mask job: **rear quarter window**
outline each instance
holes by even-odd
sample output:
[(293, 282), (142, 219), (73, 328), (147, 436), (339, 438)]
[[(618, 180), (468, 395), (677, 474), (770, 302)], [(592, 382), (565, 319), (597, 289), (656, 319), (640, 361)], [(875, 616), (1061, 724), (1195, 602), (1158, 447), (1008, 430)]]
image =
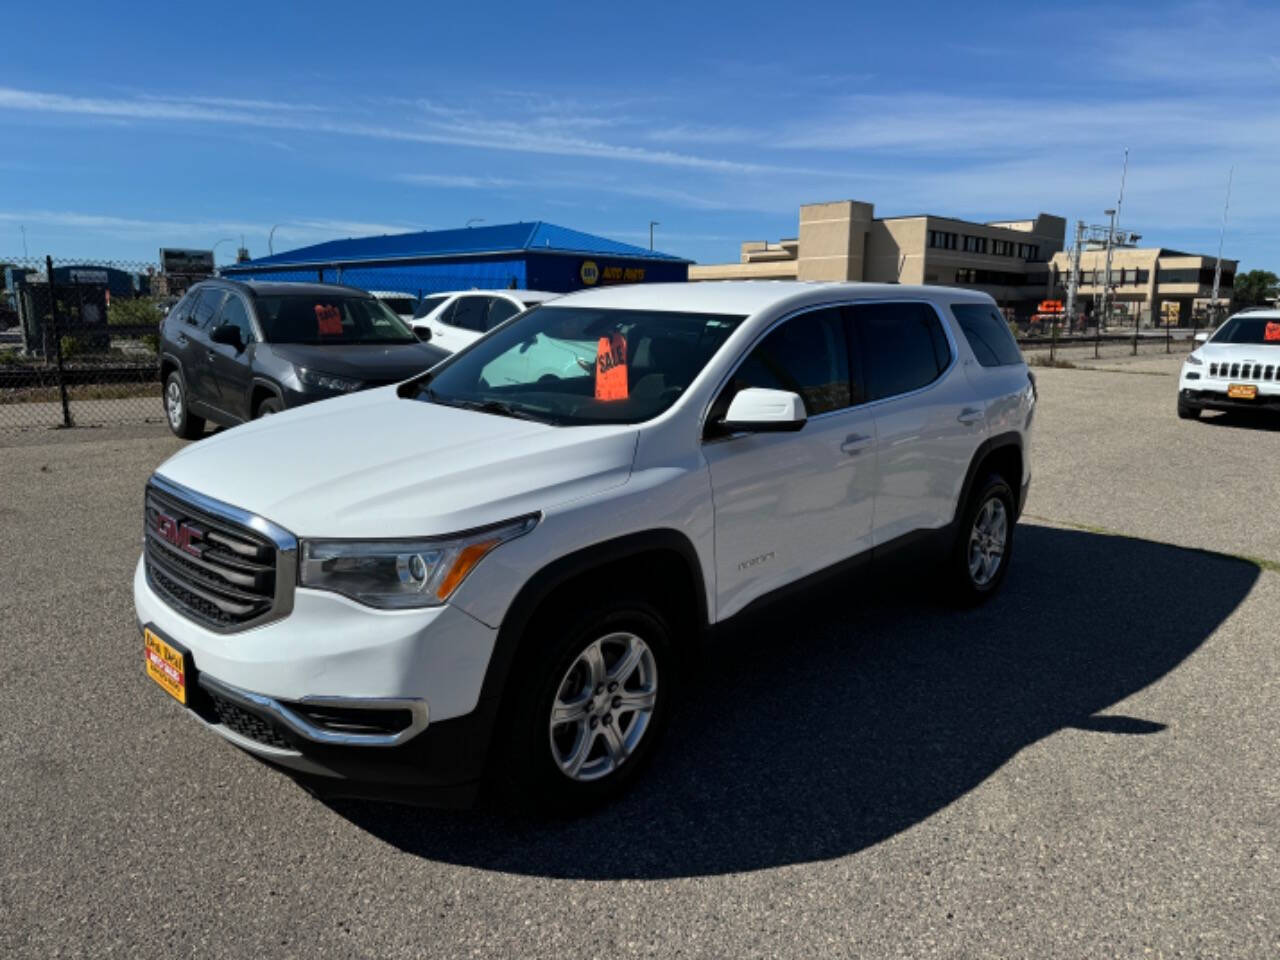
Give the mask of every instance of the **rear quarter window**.
[(1005, 319), (995, 307), (982, 304), (952, 304), (950, 309), (980, 365), (990, 367), (1019, 364), (1024, 361), (1021, 353)]

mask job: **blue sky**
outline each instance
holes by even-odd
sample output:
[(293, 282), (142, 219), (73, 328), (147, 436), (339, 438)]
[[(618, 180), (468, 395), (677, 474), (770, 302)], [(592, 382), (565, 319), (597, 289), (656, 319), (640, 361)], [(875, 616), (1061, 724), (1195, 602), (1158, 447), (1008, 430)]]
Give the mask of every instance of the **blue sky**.
[[(736, 259), (740, 241), (794, 236), (799, 203), (844, 198), (872, 201), (879, 215), (932, 213), (987, 220), (1028, 217), (1042, 211), (1098, 222), (1117, 198), (1123, 147), (1131, 149), (1123, 224), (1162, 246), (1215, 252), (1228, 168), (1236, 168), (1225, 254), (1251, 267), (1280, 268), (1280, 4), (879, 3), (502, 4), (312, 2), (303, 6), (58, 3), (56, 11), (32, 3), (5, 10), (0, 71), (0, 257), (22, 253), (22, 225), (30, 254), (154, 260), (159, 246), (204, 247), (243, 234), (252, 255), (263, 255), (274, 223), (276, 251), (335, 237), (538, 218), (644, 245), (653, 219), (659, 248), (704, 262)], [(218, 247), (219, 262), (233, 255), (234, 242)]]

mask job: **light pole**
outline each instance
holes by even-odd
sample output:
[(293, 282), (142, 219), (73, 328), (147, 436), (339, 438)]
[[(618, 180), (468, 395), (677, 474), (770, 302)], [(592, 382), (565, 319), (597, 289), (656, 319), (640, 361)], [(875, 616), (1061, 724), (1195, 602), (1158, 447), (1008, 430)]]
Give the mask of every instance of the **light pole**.
[(275, 224), (270, 229), (268, 237), (269, 256), (274, 254), (273, 245), (273, 237), (275, 230), (282, 224)]
[(24, 260), (29, 257), (26, 238), (25, 225), (20, 225), (20, 231), (22, 236), (23, 254)]
[(216, 256), (213, 256), (216, 252), (217, 247), (221, 244), (229, 242), (234, 243), (234, 238), (223, 238), (216, 242), (211, 249), (211, 255), (213, 257), (215, 268), (216, 266)]
[(469, 228), (475, 223), (481, 223), (486, 222), (484, 218), (475, 217), (477, 218), (471, 218), (466, 221), (465, 226)]
[(654, 227), (660, 225), (660, 223), (656, 221), (649, 221), (649, 250), (654, 251)]

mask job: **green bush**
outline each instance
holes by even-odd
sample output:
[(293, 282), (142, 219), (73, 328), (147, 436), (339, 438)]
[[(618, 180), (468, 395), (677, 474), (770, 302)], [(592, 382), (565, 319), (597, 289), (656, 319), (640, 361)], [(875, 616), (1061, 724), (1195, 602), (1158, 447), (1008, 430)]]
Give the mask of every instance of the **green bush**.
[(61, 350), (64, 360), (80, 355), (84, 355), (93, 352), (92, 345), (90, 338), (67, 335), (60, 337)]
[(152, 353), (158, 353), (159, 339), (159, 334), (146, 334), (141, 337), (142, 341)]
[(135, 299), (113, 298), (108, 308), (107, 323), (111, 326), (140, 326), (147, 325), (158, 326), (163, 317), (155, 302), (149, 299)]

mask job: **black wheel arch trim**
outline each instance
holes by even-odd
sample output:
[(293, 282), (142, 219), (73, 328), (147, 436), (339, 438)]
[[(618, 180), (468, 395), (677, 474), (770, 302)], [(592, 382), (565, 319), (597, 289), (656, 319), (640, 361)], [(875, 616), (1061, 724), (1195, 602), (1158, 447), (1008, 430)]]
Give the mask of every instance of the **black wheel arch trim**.
[[(275, 382), (258, 375), (254, 375), (249, 388), (249, 398), (251, 399), (253, 395), (260, 387), (265, 388), (271, 392), (281, 403), (283, 408), (285, 404), (283, 391)], [(251, 416), (257, 411), (251, 409)]]
[[(978, 475), (979, 466), (992, 454), (1011, 447), (1017, 451), (1021, 460), (1024, 454), (1022, 435), (1015, 431), (1010, 431), (989, 438), (979, 445), (970, 461), (954, 513), (953, 524), (958, 523), (972, 492), (974, 484), (981, 479)], [(1021, 515), (1026, 487), (1021, 476), (1010, 480), (1009, 485), (1016, 499), (1015, 518)]]

